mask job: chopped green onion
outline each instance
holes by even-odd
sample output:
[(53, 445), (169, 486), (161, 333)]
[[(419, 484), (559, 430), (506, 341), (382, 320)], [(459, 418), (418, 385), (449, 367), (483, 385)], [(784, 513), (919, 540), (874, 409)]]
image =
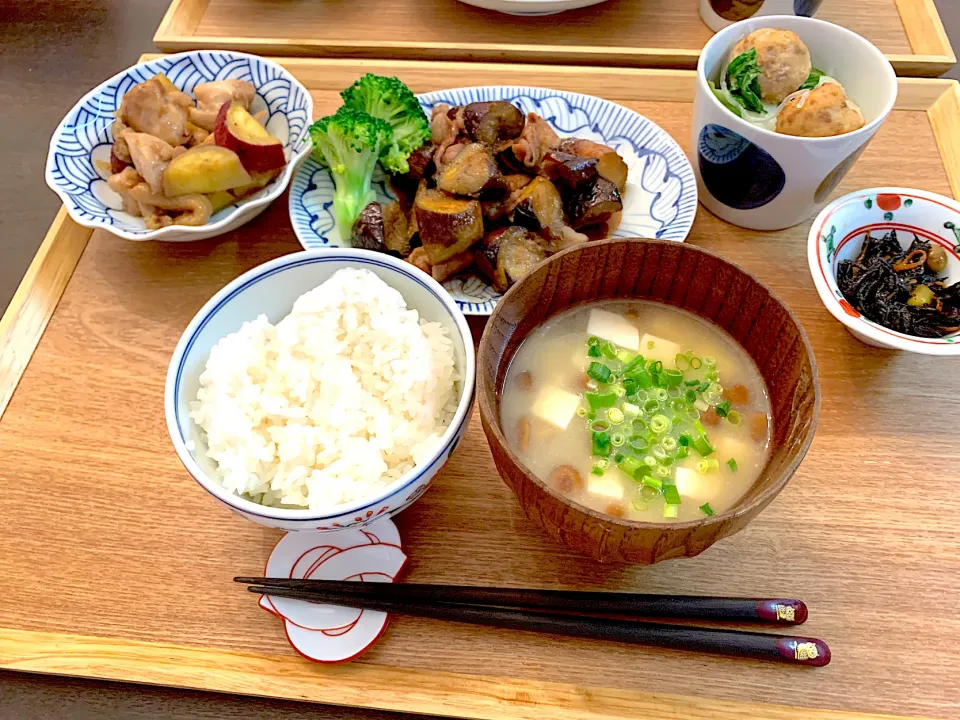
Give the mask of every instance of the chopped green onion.
[(604, 457), (605, 458), (598, 459), (595, 464), (606, 470), (609, 466), (610, 462), (608, 458)]
[(696, 402), (697, 398), (697, 393), (691, 389), (687, 389), (684, 393), (684, 399), (687, 403), (692, 404)]
[(643, 486), (653, 488), (659, 491), (663, 488), (663, 483), (661, 479), (656, 478), (646, 475), (641, 478), (641, 483)]
[(634, 358), (634, 355), (625, 349), (621, 349), (617, 351), (616, 359), (625, 364), (629, 364)]
[(662, 361), (656, 360), (651, 360), (647, 366), (647, 371), (652, 374), (660, 374), (663, 369), (663, 365)]
[(590, 406), (593, 410), (612, 407), (616, 404), (617, 396), (613, 391), (606, 392), (596, 392), (598, 393), (587, 392), (584, 396)]
[(612, 376), (612, 372), (609, 367), (599, 362), (591, 362), (586, 372), (589, 377), (601, 383), (609, 383)]
[(603, 341), (599, 337), (595, 336), (591, 336), (587, 342), (588, 346), (599, 346)]
[(581, 406), (577, 408), (576, 413), (580, 418), (586, 417), (587, 413), (587, 409), (585, 407)]
[(622, 433), (615, 433), (611, 435), (611, 444), (615, 447), (619, 447), (625, 444), (626, 439)]
[(668, 432), (671, 428), (672, 424), (669, 418), (661, 414), (653, 417), (650, 421), (650, 428), (655, 434), (660, 435)]
[(683, 371), (690, 369), (690, 360), (687, 354), (681, 354), (676, 354), (675, 360), (675, 364), (678, 370)]
[(683, 378), (683, 374), (680, 370), (672, 369), (667, 369), (662, 371), (662, 377), (664, 377), (668, 388), (677, 387), (682, 383)]
[(607, 410), (607, 418), (610, 422), (614, 424), (618, 424), (622, 423), (624, 419), (624, 415), (623, 411), (615, 407)]
[(708, 440), (705, 435), (701, 434), (693, 438), (691, 445), (701, 457), (706, 457), (713, 453), (715, 449)]
[(591, 421), (597, 418), (597, 413), (596, 411), (592, 409), (588, 411), (585, 418)]
[(597, 358), (601, 357), (600, 350), (598, 346), (590, 346), (587, 351), (587, 355), (592, 358)]
[(611, 441), (609, 433), (605, 431), (598, 432), (594, 431), (592, 434), (592, 454), (595, 456), (607, 456), (610, 452)]
[(646, 420), (642, 418), (638, 417), (632, 421), (632, 426), (635, 431), (639, 433), (644, 431), (648, 429), (648, 424)]
[(636, 382), (639, 388), (645, 390), (651, 388), (654, 384), (653, 379), (650, 374), (644, 370), (642, 371), (633, 373), (628, 377)]
[(730, 412), (731, 404), (728, 400), (720, 403), (715, 407), (715, 411), (718, 416), (722, 418), (726, 417), (729, 412)]
[(655, 468), (654, 472), (662, 478), (666, 479), (671, 476), (671, 471), (669, 467), (661, 465)]
[(678, 439), (678, 444), (683, 447), (686, 447), (690, 445), (692, 441), (692, 437), (687, 434), (681, 434)]
[(660, 404), (658, 400), (651, 398), (644, 403), (643, 408), (644, 412), (648, 414), (656, 413), (660, 408)]
[(617, 398), (622, 397), (626, 394), (626, 390), (623, 386), (617, 385), (613, 385), (609, 390), (614, 393)]
[(633, 434), (627, 440), (627, 445), (636, 452), (641, 452), (645, 450), (649, 447), (649, 443), (641, 436), (637, 434)]
[(687, 458), (689, 455), (689, 451), (687, 447), (679, 447), (675, 454), (675, 458), (678, 460)]
[(669, 393), (665, 390), (661, 388), (658, 388), (653, 391), (653, 397), (655, 397), (658, 402), (666, 402), (669, 398)]
[(690, 357), (690, 365), (692, 369), (700, 369), (703, 364), (702, 359), (696, 356)]
[(639, 511), (644, 511), (648, 509), (648, 503), (641, 499), (634, 499), (630, 502), (634, 508)]
[(636, 355), (628, 362), (627, 362), (622, 371), (622, 375), (628, 375), (636, 370), (645, 368), (645, 358), (641, 355)]
[(738, 472), (738, 466), (737, 461), (733, 458), (729, 458), (726, 463), (729, 467), (732, 472)]
[(638, 392), (639, 388), (639, 383), (635, 379), (629, 378), (624, 378), (623, 385), (624, 390), (626, 396), (634, 396)]
[(644, 467), (640, 460), (632, 456), (619, 454), (616, 457), (616, 461), (619, 468), (629, 476), (632, 478), (643, 467)]
[(591, 474), (599, 476), (604, 476), (605, 468), (598, 463), (593, 465), (591, 469)]
[(730, 423), (735, 426), (741, 425), (741, 418), (740, 413), (732, 409), (727, 415), (726, 419)]
[(655, 346), (655, 342), (653, 341), (648, 341), (647, 346), (648, 349), (653, 349)]
[(704, 398), (698, 398), (693, 404), (694, 408), (699, 412), (707, 412), (710, 408), (710, 406)]
[(716, 359), (712, 356), (707, 355), (702, 358), (704, 364), (711, 366), (716, 366)]
[(677, 505), (681, 504), (679, 492), (676, 485), (668, 485), (663, 486), (662, 490), (665, 502), (670, 505)]
[(628, 402), (623, 403), (622, 410), (625, 416), (636, 417), (640, 412), (640, 407), (632, 403)]
[(695, 422), (700, 422), (700, 412), (694, 407), (689, 407), (687, 411), (687, 415), (689, 419)]
[(660, 439), (660, 444), (663, 449), (668, 452), (672, 452), (677, 449), (678, 445), (678, 441), (671, 436), (667, 435)]
[(654, 468), (658, 466), (657, 459), (651, 455), (648, 455), (643, 458), (643, 463), (650, 468)]
[(700, 385), (700, 381), (698, 380), (695, 379), (691, 380), (685, 380), (683, 384), (689, 387), (695, 388)]
[(707, 516), (712, 516), (715, 514), (709, 503), (705, 503), (698, 508)]
[(697, 472), (701, 474), (718, 470), (719, 466), (719, 463), (715, 458), (700, 460), (697, 465)]
[(605, 341), (599, 346), (601, 355), (609, 359), (616, 359), (617, 355), (617, 347), (608, 341)]
[(611, 427), (611, 423), (607, 420), (603, 419), (598, 419), (590, 424), (591, 431), (596, 432), (609, 431)]
[(664, 504), (663, 517), (668, 518), (677, 518), (679, 505)]

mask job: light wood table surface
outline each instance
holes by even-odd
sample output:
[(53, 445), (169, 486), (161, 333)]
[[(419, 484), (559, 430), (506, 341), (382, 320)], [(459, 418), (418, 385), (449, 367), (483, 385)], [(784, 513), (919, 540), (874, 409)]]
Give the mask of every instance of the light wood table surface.
[[(257, 573), (278, 534), (243, 522), (214, 505), (188, 478), (171, 452), (161, 411), (163, 377), (172, 347), (192, 314), (221, 285), (253, 265), (296, 248), (282, 202), (234, 235), (217, 241), (175, 245), (130, 243), (62, 223), (40, 260), (32, 292), (21, 294), (14, 317), (28, 317), (23, 335), (6, 336), (9, 344), (28, 343), (51, 301), (64, 294), (0, 423), (0, 475), (7, 491), (0, 512), (2, 560), (7, 578), (16, 578), (15, 601), (0, 608), (0, 666), (377, 707), (485, 717), (850, 717), (833, 711), (957, 717), (960, 628), (952, 602), (960, 585), (955, 410), (941, 401), (956, 381), (934, 359), (869, 349), (853, 340), (821, 307), (806, 269), (805, 226), (781, 233), (752, 233), (729, 227), (702, 210), (689, 240), (719, 251), (766, 279), (800, 316), (817, 352), (824, 395), (821, 430), (803, 467), (783, 495), (744, 532), (694, 559), (645, 568), (599, 567), (550, 544), (521, 513), (494, 472), (477, 424), (431, 492), (398, 519), (411, 557), (410, 580), (632, 589), (665, 592), (799, 595), (810, 601), (813, 616), (805, 630), (832, 643), (836, 660), (825, 670), (805, 673), (772, 665), (400, 619), (359, 663), (322, 670), (292, 655), (275, 622), (228, 582), (233, 573)], [(899, 107), (841, 186), (840, 192), (893, 181), (948, 193), (958, 168), (944, 169), (933, 128), (952, 137), (960, 110), (957, 88), (941, 81), (904, 81)], [(642, 112), (687, 144), (693, 78), (685, 73), (524, 67), (527, 83), (598, 93)], [(512, 66), (290, 61), (290, 67), (313, 91), (319, 114), (334, 108), (337, 91), (363, 70), (396, 72), (418, 92), (461, 84), (466, 76), (486, 85), (521, 72)], [(924, 495), (894, 493), (897, 483), (918, 478), (917, 446), (938, 472), (924, 475)], [(60, 270), (60, 260), (81, 256), (71, 279)], [(911, 673), (889, 658), (890, 651), (910, 658)], [(925, 632), (936, 627), (940, 641), (932, 653)], [(106, 594), (93, 579), (116, 588)]]

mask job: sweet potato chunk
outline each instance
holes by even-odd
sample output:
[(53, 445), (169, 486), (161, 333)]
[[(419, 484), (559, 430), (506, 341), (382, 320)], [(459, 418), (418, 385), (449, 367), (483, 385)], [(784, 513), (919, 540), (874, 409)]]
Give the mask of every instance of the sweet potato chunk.
[(455, 197), (438, 190), (425, 189), (418, 193), (415, 200), (414, 209), (418, 231), (424, 248), (432, 264), (440, 263), (466, 250), (483, 236), (483, 222), (480, 204), (477, 200), (469, 200)]
[(225, 148), (208, 145), (193, 148), (172, 159), (163, 174), (162, 182), (164, 194), (170, 197), (199, 193), (208, 194), (249, 184), (252, 180), (251, 176), (244, 168), (237, 154)]

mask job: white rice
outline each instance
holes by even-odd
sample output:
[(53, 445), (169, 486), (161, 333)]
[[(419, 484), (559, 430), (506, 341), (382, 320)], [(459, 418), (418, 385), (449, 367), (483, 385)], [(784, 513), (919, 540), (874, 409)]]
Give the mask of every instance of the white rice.
[(346, 268), (297, 300), (291, 313), (274, 326), (263, 315), (226, 337), (213, 348), (201, 377), (197, 401), (191, 404), (191, 418), (206, 434), (207, 454), (217, 465), (216, 478), (229, 490), (266, 505), (326, 510), (374, 495), (432, 454), (456, 411), (458, 403), (453, 343), (440, 324), (423, 321), (416, 310), (408, 310), (403, 296), (370, 271)]

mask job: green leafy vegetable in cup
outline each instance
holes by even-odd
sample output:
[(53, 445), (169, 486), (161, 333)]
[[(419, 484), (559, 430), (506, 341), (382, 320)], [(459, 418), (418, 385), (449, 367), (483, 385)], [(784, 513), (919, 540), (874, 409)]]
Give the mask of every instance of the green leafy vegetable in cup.
[(804, 83), (800, 86), (799, 90), (810, 90), (816, 88), (824, 75), (823, 71), (816, 68), (812, 68), (810, 73)]
[(761, 72), (757, 62), (757, 50), (753, 48), (733, 59), (727, 68), (726, 77), (726, 82), (731, 96), (746, 109), (758, 113), (765, 113), (765, 108), (760, 98), (762, 94), (758, 82)]

